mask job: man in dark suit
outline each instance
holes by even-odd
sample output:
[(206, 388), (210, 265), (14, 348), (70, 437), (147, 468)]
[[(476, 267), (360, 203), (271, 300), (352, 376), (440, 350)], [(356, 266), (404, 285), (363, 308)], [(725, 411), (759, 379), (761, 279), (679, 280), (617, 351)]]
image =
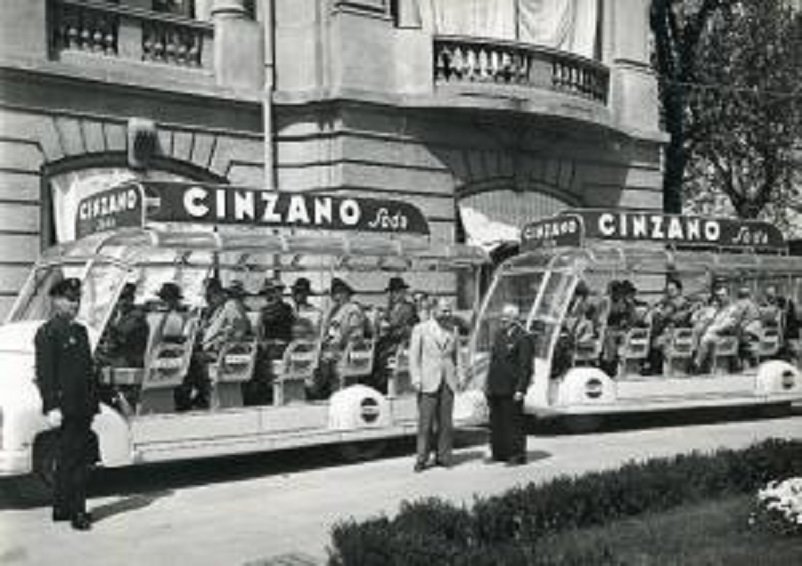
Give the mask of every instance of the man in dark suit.
[(491, 445), (491, 455), (493, 460), (506, 462), (511, 465), (525, 464), (526, 460), (526, 442), (523, 403), (524, 398), (531, 379), (533, 351), (532, 338), (519, 322), (520, 311), (516, 305), (508, 304), (502, 308), (501, 326), (494, 338), (488, 372), (486, 390), (490, 411)]
[(95, 414), (99, 412), (91, 351), (86, 328), (75, 320), (80, 305), (81, 283), (79, 279), (69, 278), (58, 282), (50, 289), (53, 305), (53, 316), (38, 329), (35, 339), (37, 384), (42, 398), (43, 411), (51, 427), (59, 429), (59, 437), (56, 474), (53, 498), (53, 521), (71, 521), (73, 528), (83, 531), (91, 529), (91, 517), (86, 510), (86, 487), (89, 465), (94, 457), (96, 449), (91, 430), (91, 424)]

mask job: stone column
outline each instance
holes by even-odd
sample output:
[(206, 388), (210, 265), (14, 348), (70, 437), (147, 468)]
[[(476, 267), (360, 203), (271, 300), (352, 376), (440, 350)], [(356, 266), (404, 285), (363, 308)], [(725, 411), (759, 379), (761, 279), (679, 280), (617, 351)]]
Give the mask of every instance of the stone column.
[(611, 107), (618, 123), (626, 128), (645, 133), (656, 133), (659, 128), (658, 97), (656, 76), (651, 67), (650, 60), (650, 41), (649, 10), (650, 0), (609, 0), (605, 3), (608, 7), (605, 16), (611, 18), (611, 31), (613, 35), (610, 42), (612, 50), (611, 73)]
[(211, 15), (214, 26), (214, 71), (217, 85), (244, 90), (261, 91), (264, 83), (264, 44), (260, 24), (248, 18), (244, 5), (244, 0), (213, 0)]

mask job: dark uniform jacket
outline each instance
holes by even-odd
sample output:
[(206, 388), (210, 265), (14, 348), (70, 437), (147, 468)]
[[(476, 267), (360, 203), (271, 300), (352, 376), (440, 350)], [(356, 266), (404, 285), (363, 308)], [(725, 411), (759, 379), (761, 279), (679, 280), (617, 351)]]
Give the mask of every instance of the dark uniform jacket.
[(531, 380), (533, 349), (532, 336), (516, 324), (507, 331), (501, 330), (496, 334), (492, 347), (490, 364), (487, 377), (487, 391), (488, 395), (510, 396), (517, 392), (525, 393)]
[(99, 412), (99, 408), (94, 378), (92, 357), (86, 328), (82, 325), (59, 317), (55, 317), (42, 325), (37, 332), (35, 339), (36, 355), (36, 378), (43, 402), (43, 412), (46, 413), (54, 409), (60, 409), (65, 417), (86, 418)]

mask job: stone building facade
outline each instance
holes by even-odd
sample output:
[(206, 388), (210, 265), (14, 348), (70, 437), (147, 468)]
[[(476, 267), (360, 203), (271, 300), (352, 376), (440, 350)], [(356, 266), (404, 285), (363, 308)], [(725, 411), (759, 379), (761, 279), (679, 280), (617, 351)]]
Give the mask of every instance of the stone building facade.
[(217, 182), (286, 191), (312, 191), (408, 199), (426, 211), (436, 241), (486, 240), (482, 226), (514, 226), (569, 206), (656, 208), (661, 204), (660, 148), (664, 138), (658, 127), (656, 82), (649, 66), (648, 0), (553, 0), (548, 16), (570, 31), (551, 44), (539, 42), (541, 15), (532, 11), (546, 3), (523, 0), (365, 0), (53, 0), (30, 2), (4, 0), (0, 36), (0, 314), (6, 313), (29, 268), (42, 249), (64, 238), (63, 202), (74, 192), (129, 177)]

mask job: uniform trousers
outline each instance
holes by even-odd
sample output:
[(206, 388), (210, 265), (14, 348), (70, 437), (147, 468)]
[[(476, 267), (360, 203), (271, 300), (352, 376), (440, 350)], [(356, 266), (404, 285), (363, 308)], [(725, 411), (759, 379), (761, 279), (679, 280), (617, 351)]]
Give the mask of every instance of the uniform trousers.
[(434, 439), (437, 463), (450, 464), (453, 442), (453, 415), (454, 393), (445, 382), (441, 382), (439, 388), (434, 392), (419, 392), (418, 400), (417, 461), (422, 464), (426, 462), (432, 449), (432, 439)]
[(512, 395), (490, 395), (488, 399), (490, 414), (491, 442), (491, 456), (494, 460), (505, 461), (512, 459), (526, 459), (526, 443), (525, 424), (523, 410), (523, 401), (515, 401)]
[(95, 455), (96, 448), (92, 436), (91, 427), (92, 417), (71, 417), (65, 416), (60, 429), (53, 500), (53, 508), (55, 513), (71, 518), (80, 513), (86, 513), (86, 490), (89, 472), (89, 466)]

